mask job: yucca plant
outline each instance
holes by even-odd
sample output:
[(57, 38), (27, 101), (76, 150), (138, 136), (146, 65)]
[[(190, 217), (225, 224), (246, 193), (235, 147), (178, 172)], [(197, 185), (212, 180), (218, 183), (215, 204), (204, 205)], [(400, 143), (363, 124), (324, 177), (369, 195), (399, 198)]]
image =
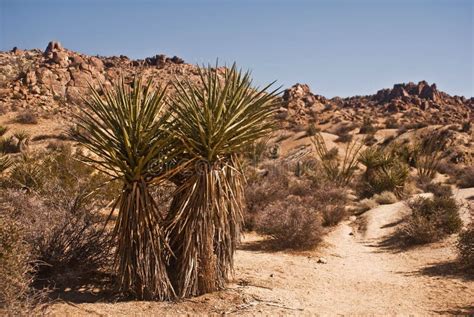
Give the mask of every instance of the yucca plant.
[(369, 147), (362, 151), (359, 157), (359, 162), (364, 165), (366, 169), (363, 175), (364, 189), (363, 187), (364, 194), (371, 195), (381, 193), (385, 191), (393, 191), (397, 196), (401, 196), (407, 178), (409, 173), (409, 169), (407, 165), (395, 152), (377, 147)]
[(313, 144), (322, 167), (322, 169), (327, 179), (339, 186), (347, 186), (351, 181), (357, 168), (358, 157), (362, 147), (362, 144), (352, 141), (346, 144), (344, 157), (341, 160), (337, 152), (338, 151), (329, 150), (321, 134), (317, 133), (311, 140)]
[(164, 107), (165, 89), (155, 88), (151, 81), (143, 85), (140, 79), (135, 79), (130, 86), (123, 78), (111, 89), (97, 90), (91, 87), (91, 97), (85, 100), (86, 106), (82, 115), (77, 118), (78, 128), (73, 137), (91, 152), (81, 157), (85, 162), (104, 172), (112, 178), (123, 182), (122, 194), (117, 198), (114, 209), (118, 206), (118, 213), (113, 233), (116, 240), (115, 262), (120, 290), (142, 299), (168, 299), (175, 296), (167, 274), (165, 260), (167, 245), (162, 228), (162, 220), (157, 206), (150, 193), (150, 187), (164, 172), (165, 163), (174, 158), (172, 139), (167, 130), (169, 116)]
[(257, 140), (268, 135), (273, 130), (273, 120), (277, 90), (268, 91), (271, 84), (262, 89), (253, 88), (250, 74), (238, 70), (234, 64), (231, 68), (220, 69), (208, 67), (200, 69), (200, 82), (185, 80), (175, 82), (176, 93), (172, 101), (172, 108), (174, 112), (173, 133), (177, 140), (182, 151), (182, 159), (190, 164), (185, 172), (174, 179), (178, 187), (174, 195), (168, 216), (167, 230), (171, 248), (174, 255), (169, 266), (169, 272), (179, 297), (193, 296), (221, 289), (233, 267), (233, 255), (239, 240), (242, 224), (243, 186), (244, 178), (241, 167), (242, 151)]
[(449, 142), (447, 135), (442, 131), (435, 131), (424, 137), (421, 140), (415, 143), (414, 148), (415, 163), (419, 177), (423, 177), (434, 178), (439, 165), (442, 158), (444, 149), (448, 146)]

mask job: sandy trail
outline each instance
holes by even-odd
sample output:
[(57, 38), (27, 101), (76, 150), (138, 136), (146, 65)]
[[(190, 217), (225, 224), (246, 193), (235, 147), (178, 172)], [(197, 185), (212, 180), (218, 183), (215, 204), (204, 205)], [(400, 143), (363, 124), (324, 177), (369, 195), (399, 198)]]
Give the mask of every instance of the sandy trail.
[[(406, 213), (406, 206), (402, 202), (376, 207), (363, 215), (366, 225), (365, 233), (356, 232), (354, 223), (347, 221), (341, 224), (326, 237), (324, 247), (317, 251), (297, 254), (258, 250), (258, 238), (250, 235), (243, 247), (236, 255), (236, 273), (235, 280), (226, 291), (207, 295), (178, 303), (133, 302), (80, 304), (55, 304), (50, 311), (54, 314), (77, 315), (81, 314), (118, 315), (140, 314), (147, 315), (209, 313), (245, 315), (266, 314), (317, 315), (410, 315), (445, 314), (474, 312), (474, 280), (453, 269), (456, 254), (452, 246), (454, 237), (439, 243), (407, 250), (400, 250), (388, 243), (399, 221)], [(474, 194), (474, 188), (457, 191), (456, 196), (463, 201)], [(326, 263), (319, 263), (322, 257)], [(471, 212), (465, 209), (464, 214)]]

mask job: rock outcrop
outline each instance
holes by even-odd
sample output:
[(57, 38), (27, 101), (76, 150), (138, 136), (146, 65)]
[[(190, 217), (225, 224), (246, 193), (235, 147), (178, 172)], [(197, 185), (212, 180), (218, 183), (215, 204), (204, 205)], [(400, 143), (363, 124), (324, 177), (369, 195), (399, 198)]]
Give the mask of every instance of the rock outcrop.
[(175, 76), (197, 76), (197, 70), (195, 66), (187, 64), (180, 58), (175, 56), (170, 58), (163, 55), (159, 55), (141, 60), (130, 60), (127, 56), (112, 57), (90, 56), (72, 51), (65, 48), (58, 42), (52, 41), (47, 46), (44, 52), (40, 50), (22, 50), (15, 48), (9, 52), (0, 52), (0, 102), (3, 111), (18, 109), (31, 109), (37, 112), (52, 112), (66, 115), (72, 111), (77, 111), (82, 102), (82, 97), (88, 92), (89, 84), (96, 85), (101, 83), (106, 87), (123, 75), (126, 79), (130, 79), (138, 73), (146, 78), (153, 77), (158, 82), (165, 84)]

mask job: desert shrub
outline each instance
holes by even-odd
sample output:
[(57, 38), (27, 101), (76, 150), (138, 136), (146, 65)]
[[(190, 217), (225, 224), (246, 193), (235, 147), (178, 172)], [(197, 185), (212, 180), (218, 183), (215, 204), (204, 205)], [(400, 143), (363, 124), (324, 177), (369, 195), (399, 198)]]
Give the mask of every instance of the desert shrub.
[(393, 117), (389, 117), (385, 122), (386, 128), (389, 129), (396, 129), (400, 127), (400, 125), (397, 119)]
[[(53, 203), (52, 198), (44, 198), (35, 194), (23, 192), (16, 190), (5, 190), (1, 193), (2, 215), (8, 214), (24, 229), (25, 242), (30, 246), (32, 260), (38, 264), (35, 280), (44, 286), (60, 284), (65, 272), (71, 272), (77, 275), (96, 270), (107, 263), (110, 258), (110, 242), (107, 232), (102, 232), (101, 219), (88, 211), (77, 206), (67, 209), (62, 203)], [(62, 194), (58, 194), (57, 200), (63, 200)]]
[(372, 146), (376, 144), (378, 142), (374, 134), (368, 134), (363, 138), (364, 145), (368, 146)]
[(358, 188), (359, 195), (363, 197), (369, 197), (375, 194), (381, 193), (385, 191), (389, 191), (394, 193), (398, 196), (402, 195), (405, 184), (409, 174), (409, 168), (397, 155), (390, 151), (389, 151), (375, 147), (370, 147), (361, 152), (359, 160), (366, 168)]
[(441, 197), (450, 197), (454, 194), (453, 193), (451, 186), (446, 184), (432, 182), (431, 180), (428, 181), (421, 179), (419, 185), (419, 186), (424, 192), (428, 192), (433, 193), (434, 196)]
[(8, 127), (0, 125), (0, 136), (2, 136), (8, 131)]
[(468, 167), (464, 167), (464, 168), (459, 170), (456, 176), (456, 181), (457, 185), (461, 188), (467, 188), (474, 187), (474, 166), (469, 166)]
[(2, 136), (1, 138), (0, 136), (0, 152), (3, 153), (19, 153), (21, 150), (21, 144), (16, 139), (12, 137), (8, 138)]
[(311, 208), (306, 208), (301, 202), (302, 197), (290, 196), (283, 200), (278, 200), (268, 205), (258, 216), (256, 220), (256, 226), (257, 232), (270, 236), (274, 246), (277, 248), (288, 249), (306, 249), (314, 247), (321, 241), (323, 232), (320, 219), (316, 210)]
[(311, 139), (316, 150), (316, 154), (320, 162), (321, 168), (325, 178), (332, 182), (337, 186), (347, 186), (352, 181), (354, 174), (357, 169), (357, 161), (362, 145), (355, 142), (346, 143), (345, 154), (343, 158), (340, 158), (336, 150), (328, 150), (325, 142), (320, 133)]
[(353, 139), (353, 135), (348, 133), (344, 133), (346, 134), (340, 134), (336, 140), (334, 141), (340, 143), (344, 143), (351, 142)]
[(424, 198), (420, 197), (408, 202), (408, 205), (412, 212), (407, 221), (401, 230), (405, 237), (407, 242), (415, 244), (423, 244), (438, 241), (450, 234), (458, 232), (462, 227), (462, 221), (459, 215), (459, 207), (454, 198), (450, 197), (435, 197), (433, 198)]
[(472, 125), (471, 121), (465, 121), (464, 123), (463, 121), (461, 128), (461, 132), (470, 132)]
[(313, 202), (311, 205), (315, 208), (321, 213), (322, 223), (323, 226), (332, 226), (336, 225), (346, 217), (347, 213), (345, 206), (347, 201), (347, 196), (344, 190), (340, 188), (328, 185), (330, 186), (324, 186), (314, 190), (313, 193)]
[(414, 146), (413, 152), (416, 164), (417, 171), (419, 176), (426, 176), (432, 178), (435, 176), (437, 170), (442, 158), (443, 151), (447, 148), (448, 144), (448, 135), (443, 131), (433, 131), (433, 132), (421, 138)]
[(65, 272), (80, 274), (94, 270), (109, 263), (110, 257), (110, 237), (107, 230), (104, 231), (103, 219), (97, 212), (106, 206), (109, 201), (110, 193), (118, 189), (111, 183), (103, 189), (97, 190), (98, 185), (104, 183), (104, 176), (99, 173), (93, 173), (91, 168), (77, 160), (68, 147), (63, 147), (57, 150), (31, 156), (25, 156), (16, 163), (8, 176), (2, 179), (2, 190), (0, 194), (0, 216), (8, 216), (23, 229), (25, 242), (29, 245), (34, 262), (39, 263), (34, 280), (49, 285), (59, 284), (63, 276), (69, 276)]
[(306, 135), (309, 136), (313, 136), (320, 132), (320, 129), (312, 122), (311, 124), (310, 122), (306, 130)]
[(0, 314), (10, 315), (12, 316), (24, 314), (29, 307), (28, 299), (31, 293), (31, 285), (33, 278), (34, 269), (30, 263), (31, 259), (31, 253), (30, 246), (25, 240), (21, 226), (10, 218), (4, 215), (0, 215), (0, 310)]
[(25, 111), (20, 113), (15, 117), (15, 121), (18, 123), (25, 124), (37, 124), (38, 122), (38, 118), (36, 114), (30, 111)]
[(376, 193), (373, 197), (373, 199), (379, 204), (392, 204), (398, 201), (398, 199), (394, 193), (389, 191), (385, 191), (377, 195)]
[(362, 126), (360, 128), (359, 133), (362, 134), (374, 134), (377, 130), (374, 126), (371, 119), (368, 117), (364, 117), (366, 118), (363, 118)]
[(458, 241), (456, 246), (458, 250), (460, 261), (468, 267), (474, 269), (474, 223), (471, 223), (464, 231), (460, 233)]
[(356, 207), (356, 213), (362, 213), (369, 210), (377, 207), (378, 205), (378, 203), (373, 199), (365, 198), (360, 201), (359, 202)]
[(281, 195), (287, 195), (289, 184), (289, 179), (284, 169), (280, 166), (268, 165), (263, 167), (267, 171), (262, 175), (257, 175), (248, 179), (247, 185), (245, 189), (246, 206), (244, 214), (244, 225), (246, 230), (255, 230), (255, 218), (258, 212), (262, 210), (266, 206), (272, 202), (277, 200), (283, 196)]
[(338, 125), (334, 131), (334, 134), (338, 135), (338, 136), (350, 134), (350, 132), (356, 128), (357, 127), (355, 124), (347, 123), (345, 124)]
[(387, 136), (381, 143), (381, 146), (387, 146), (393, 141), (396, 139), (396, 136), (392, 135), (391, 136)]
[(248, 145), (244, 150), (244, 154), (247, 159), (255, 166), (256, 166), (261, 163), (267, 150), (268, 139), (264, 137), (264, 139), (257, 140)]

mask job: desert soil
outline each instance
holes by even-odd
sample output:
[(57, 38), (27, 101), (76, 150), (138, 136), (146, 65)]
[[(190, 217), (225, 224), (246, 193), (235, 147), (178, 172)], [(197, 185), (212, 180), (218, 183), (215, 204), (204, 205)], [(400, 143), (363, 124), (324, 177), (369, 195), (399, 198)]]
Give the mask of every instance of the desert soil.
[[(474, 279), (457, 268), (455, 260), (454, 237), (432, 245), (401, 250), (392, 238), (401, 219), (406, 215), (407, 209), (402, 201), (391, 205), (382, 205), (367, 212), (355, 220), (351, 219), (340, 224), (327, 236), (322, 247), (315, 251), (294, 253), (267, 251), (262, 237), (252, 234), (247, 235), (241, 248), (236, 255), (235, 275), (227, 290), (175, 303), (145, 302), (135, 301), (107, 302), (92, 294), (88, 297), (79, 296), (68, 301), (59, 300), (48, 308), (48, 314), (59, 316), (95, 315), (114, 316), (213, 314), (250, 315), (333, 315), (337, 314), (352, 315), (413, 315), (474, 313)], [(464, 204), (469, 197), (474, 196), (474, 188), (457, 191), (456, 196)], [(474, 212), (465, 205), (462, 216), (472, 218)]]

